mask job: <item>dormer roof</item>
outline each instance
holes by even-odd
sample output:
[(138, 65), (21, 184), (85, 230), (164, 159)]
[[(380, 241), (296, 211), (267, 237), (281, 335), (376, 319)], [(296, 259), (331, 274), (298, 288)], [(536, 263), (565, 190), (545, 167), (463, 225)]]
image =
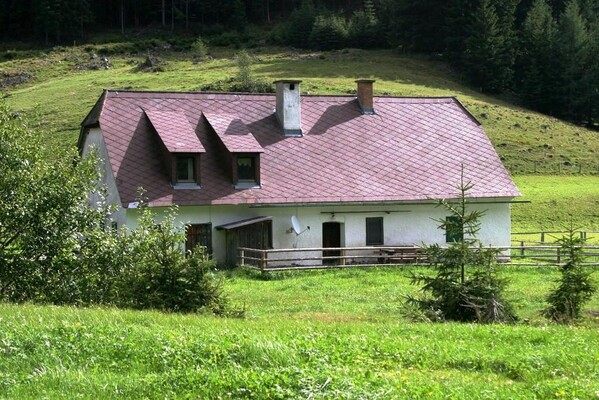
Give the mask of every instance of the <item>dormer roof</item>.
[(173, 111), (161, 111), (148, 109), (144, 109), (144, 111), (165, 147), (171, 153), (204, 153), (205, 151), (194, 129), (190, 124), (186, 116), (183, 112)]
[(238, 116), (220, 113), (221, 114), (204, 112), (203, 115), (216, 133), (223, 144), (230, 153), (261, 153), (265, 151), (252, 134), (249, 129)]

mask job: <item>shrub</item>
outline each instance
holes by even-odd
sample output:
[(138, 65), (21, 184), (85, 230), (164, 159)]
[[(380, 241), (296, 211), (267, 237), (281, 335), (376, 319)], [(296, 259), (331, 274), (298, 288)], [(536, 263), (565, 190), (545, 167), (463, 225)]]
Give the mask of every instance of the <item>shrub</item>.
[(121, 248), (123, 261), (122, 276), (118, 282), (117, 305), (138, 309), (156, 309), (165, 311), (192, 312), (207, 310), (219, 315), (226, 312), (226, 299), (222, 291), (222, 281), (214, 276), (215, 263), (205, 253), (201, 247), (197, 247), (186, 255), (183, 248), (184, 238), (184, 230), (178, 230), (175, 224), (176, 209), (171, 209), (166, 218), (158, 223), (154, 214), (148, 207), (142, 207), (138, 228), (122, 237), (123, 243)]
[(208, 56), (209, 51), (208, 46), (205, 40), (204, 41), (200, 35), (193, 43), (191, 47), (191, 51), (193, 52), (195, 57), (202, 59)]
[(236, 59), (238, 70), (234, 80), (230, 83), (229, 88), (230, 91), (239, 92), (271, 92), (274, 90), (271, 84), (257, 79), (253, 75), (251, 71), (251, 65), (252, 61), (251, 57), (247, 51), (243, 50), (236, 54)]
[(581, 264), (583, 260), (582, 247), (587, 239), (576, 236), (576, 232), (571, 224), (565, 236), (559, 239), (558, 242), (565, 257), (566, 261), (560, 268), (561, 272), (561, 277), (556, 288), (547, 296), (546, 301), (550, 304), (547, 308), (543, 310), (543, 314), (548, 318), (556, 322), (570, 322), (580, 318), (583, 305), (591, 299), (597, 288), (591, 277), (591, 273), (584, 270)]
[[(451, 217), (440, 221), (439, 228), (448, 232), (450, 236), (456, 237), (455, 241), (445, 248), (435, 244), (424, 248), (425, 252), (436, 271), (435, 276), (419, 275), (412, 276), (412, 284), (423, 284), (421, 290), (426, 296), (422, 298), (409, 297), (407, 304), (429, 320), (438, 321), (450, 320), (468, 322), (506, 322), (515, 320), (516, 316), (510, 304), (502, 296), (507, 283), (497, 275), (497, 259), (498, 253), (495, 249), (483, 247), (476, 237), (480, 227), (480, 220), (485, 213), (478, 211), (468, 211), (466, 196), (472, 185), (463, 183), (463, 176), (459, 188), (461, 196), (456, 204), (443, 200), (438, 204), (450, 212)], [(415, 310), (409, 310), (413, 315)]]
[(346, 44), (348, 34), (346, 21), (342, 17), (336, 16), (325, 16), (321, 15), (316, 18), (309, 37), (310, 46), (315, 49), (320, 50), (326, 50), (339, 49), (345, 46)]
[(82, 300), (80, 287), (85, 284), (81, 272), (80, 255), (86, 238), (102, 225), (109, 209), (100, 202), (95, 209), (89, 208), (88, 193), (94, 189), (97, 172), (94, 157), (74, 163), (78, 158), (74, 153), (66, 152), (49, 160), (42, 157), (43, 149), (42, 135), (34, 131), (27, 119), (17, 113), (12, 113), (5, 104), (0, 105), (0, 299), (19, 302), (26, 301), (61, 303), (74, 303)]

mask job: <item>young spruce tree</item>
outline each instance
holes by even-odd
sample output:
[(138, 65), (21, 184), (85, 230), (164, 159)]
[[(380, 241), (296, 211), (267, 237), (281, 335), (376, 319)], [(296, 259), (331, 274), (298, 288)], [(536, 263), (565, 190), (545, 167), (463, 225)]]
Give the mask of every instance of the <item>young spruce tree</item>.
[(561, 251), (566, 260), (564, 264), (559, 266), (561, 273), (561, 277), (557, 286), (547, 297), (546, 300), (550, 305), (542, 311), (544, 315), (556, 322), (570, 322), (579, 318), (582, 310), (582, 306), (591, 299), (597, 288), (591, 277), (590, 271), (586, 270), (582, 267), (583, 257), (582, 247), (586, 240), (578, 235), (571, 224), (565, 236), (557, 241), (561, 247)]
[(451, 216), (443, 220), (439, 220), (439, 228), (447, 233), (447, 237), (455, 239), (446, 248), (436, 244), (424, 247), (429, 261), (436, 271), (434, 277), (422, 274), (412, 276), (412, 284), (422, 284), (421, 290), (426, 296), (420, 298), (408, 297), (408, 305), (414, 307), (429, 320), (438, 321), (452, 320), (452, 321), (489, 323), (496, 322), (509, 322), (516, 319), (511, 306), (503, 297), (506, 281), (498, 277), (497, 270), (498, 250), (486, 247), (476, 238), (481, 226), (480, 220), (484, 215), (483, 211), (469, 210), (467, 194), (474, 186), (470, 183), (464, 183), (463, 173), (459, 187), (460, 196), (456, 201), (440, 200), (439, 205), (447, 210)]

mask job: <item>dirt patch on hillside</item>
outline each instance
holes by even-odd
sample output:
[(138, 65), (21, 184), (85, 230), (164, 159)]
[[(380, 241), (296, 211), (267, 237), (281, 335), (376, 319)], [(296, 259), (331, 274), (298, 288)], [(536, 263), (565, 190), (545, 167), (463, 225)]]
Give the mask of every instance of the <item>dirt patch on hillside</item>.
[(0, 71), (0, 89), (4, 90), (5, 89), (25, 83), (31, 79), (33, 75), (25, 71)]

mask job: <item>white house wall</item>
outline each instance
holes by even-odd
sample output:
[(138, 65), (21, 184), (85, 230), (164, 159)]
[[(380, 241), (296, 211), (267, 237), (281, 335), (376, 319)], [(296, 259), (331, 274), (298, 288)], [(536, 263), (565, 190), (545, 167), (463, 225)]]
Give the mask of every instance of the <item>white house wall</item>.
[[(125, 212), (121, 207), (121, 201), (118, 192), (114, 175), (110, 166), (109, 158), (105, 142), (100, 128), (91, 128), (85, 138), (82, 157), (86, 158), (94, 151), (96, 151), (99, 159), (99, 163), (98, 167), (101, 173), (99, 184), (103, 186), (107, 189), (106, 200), (109, 204), (114, 204), (117, 208), (112, 215), (112, 219), (117, 222), (119, 227), (125, 223)], [(90, 193), (90, 201), (93, 205), (102, 200), (98, 193)]]
[[(361, 247), (366, 245), (366, 217), (383, 217), (384, 246), (435, 244), (445, 244), (445, 232), (439, 229), (437, 219), (443, 219), (449, 215), (443, 208), (430, 205), (337, 206), (328, 206), (310, 207), (306, 206), (274, 207), (226, 206), (180, 206), (178, 213), (178, 219), (181, 224), (194, 224), (211, 223), (213, 228), (213, 244), (214, 257), (221, 262), (225, 259), (225, 232), (214, 229), (217, 226), (253, 217), (264, 216), (272, 216), (273, 244), (274, 249), (289, 248), (322, 248), (322, 225), (326, 222), (341, 222), (341, 244), (345, 247)], [(510, 246), (510, 205), (506, 203), (485, 204), (471, 205), (469, 209), (485, 211), (479, 238), (484, 245)], [(138, 210), (131, 209), (127, 211), (127, 227), (134, 229), (137, 225)], [(292, 216), (296, 216), (305, 232), (300, 235), (290, 232)], [(157, 207), (158, 214), (162, 214), (166, 209)], [(289, 258), (293, 254), (282, 254), (278, 257)], [(312, 255), (318, 257), (322, 254), (317, 252)]]

